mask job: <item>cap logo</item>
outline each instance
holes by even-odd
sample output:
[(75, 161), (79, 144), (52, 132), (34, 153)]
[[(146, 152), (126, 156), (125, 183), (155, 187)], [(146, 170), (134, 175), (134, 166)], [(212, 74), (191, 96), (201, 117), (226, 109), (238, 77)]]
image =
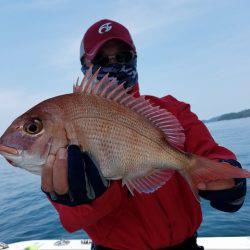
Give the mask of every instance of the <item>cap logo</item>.
[(100, 35), (101, 34), (108, 32), (112, 29), (111, 22), (107, 22), (109, 23), (106, 23), (100, 26), (98, 31)]

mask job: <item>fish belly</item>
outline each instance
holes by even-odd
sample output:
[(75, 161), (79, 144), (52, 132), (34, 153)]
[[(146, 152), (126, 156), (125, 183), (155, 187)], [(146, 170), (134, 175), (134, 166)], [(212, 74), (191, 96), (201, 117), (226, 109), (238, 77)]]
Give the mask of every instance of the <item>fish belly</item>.
[(83, 149), (89, 152), (100, 167), (103, 174), (106, 178), (116, 179), (119, 178), (141, 176), (157, 168), (162, 168), (167, 167), (166, 156), (166, 150), (164, 146), (147, 137), (134, 128), (125, 126), (124, 124), (117, 123), (99, 118), (84, 118), (79, 121), (76, 127), (77, 133), (79, 137), (78, 139)]

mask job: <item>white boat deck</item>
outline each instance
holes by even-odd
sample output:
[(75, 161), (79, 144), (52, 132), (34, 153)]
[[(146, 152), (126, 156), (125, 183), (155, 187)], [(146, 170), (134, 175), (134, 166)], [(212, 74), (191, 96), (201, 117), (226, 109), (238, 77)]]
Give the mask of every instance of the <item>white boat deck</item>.
[[(0, 249), (15, 250), (64, 250), (68, 249), (71, 250), (91, 250), (91, 240), (87, 239), (83, 239), (81, 240), (38, 240), (19, 242), (7, 245), (5, 245), (9, 248), (2, 248), (0, 243)], [(204, 246), (206, 250), (250, 250), (250, 237), (206, 237), (202, 238), (198, 238), (198, 244)]]

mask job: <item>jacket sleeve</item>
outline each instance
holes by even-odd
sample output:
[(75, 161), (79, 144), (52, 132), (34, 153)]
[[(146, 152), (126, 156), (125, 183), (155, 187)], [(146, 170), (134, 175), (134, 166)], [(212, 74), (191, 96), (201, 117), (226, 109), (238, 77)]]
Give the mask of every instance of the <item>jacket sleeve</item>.
[[(215, 142), (207, 128), (190, 109), (190, 105), (182, 102), (180, 102), (171, 96), (168, 96), (167, 98), (171, 104), (173, 110), (184, 129), (186, 138), (185, 145), (185, 151), (195, 154), (203, 156), (213, 160), (217, 160), (226, 162), (236, 167), (241, 167), (240, 163), (236, 161), (236, 156), (229, 150), (224, 147), (220, 146)], [(206, 199), (210, 200), (210, 203), (213, 207), (226, 212), (234, 212), (238, 210), (243, 204), (246, 192), (246, 179), (235, 179), (235, 187), (231, 189), (216, 191), (200, 191), (200, 196)]]
[(74, 207), (70, 206), (63, 205), (55, 202), (49, 199), (52, 204), (58, 212), (60, 220), (64, 228), (69, 232), (73, 232), (91, 225), (97, 223), (97, 221), (104, 217), (110, 213), (115, 212), (119, 207), (126, 192), (122, 188), (120, 181), (113, 181), (110, 186), (103, 195), (94, 200), (91, 204), (87, 204), (75, 206)]

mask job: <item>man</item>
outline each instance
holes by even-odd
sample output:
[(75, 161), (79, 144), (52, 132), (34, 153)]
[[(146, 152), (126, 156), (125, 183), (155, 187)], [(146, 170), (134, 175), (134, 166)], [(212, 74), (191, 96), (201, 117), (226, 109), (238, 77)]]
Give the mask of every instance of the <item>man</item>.
[[(202, 222), (202, 217), (200, 205), (194, 197), (188, 185), (182, 176), (176, 172), (172, 178), (162, 187), (151, 194), (140, 194), (136, 192), (133, 197), (126, 188), (121, 186), (121, 181), (110, 181), (105, 180), (92, 160), (88, 152), (81, 152), (77, 146), (71, 145), (66, 149), (60, 149), (57, 155), (49, 159), (42, 172), (42, 188), (47, 194), (59, 214), (62, 223), (66, 230), (73, 232), (83, 228), (94, 242), (94, 249), (203, 249), (196, 244), (196, 232)], [(83, 74), (92, 66), (93, 73), (101, 66), (97, 79), (101, 79), (108, 71), (110, 78), (116, 77), (119, 83), (125, 82), (125, 87), (133, 87), (131, 91), (139, 97), (138, 77), (136, 67), (136, 49), (128, 30), (119, 23), (109, 20), (101, 20), (91, 26), (83, 37), (80, 56)], [(185, 151), (238, 167), (241, 167), (234, 154), (225, 148), (218, 145), (213, 139), (205, 126), (190, 109), (190, 105), (179, 101), (169, 95), (162, 98), (151, 96), (145, 96), (153, 104), (166, 109), (176, 116), (184, 129), (186, 139), (184, 147)], [(220, 210), (230, 212), (236, 211), (242, 206), (246, 190), (246, 183), (245, 179), (232, 180), (199, 183), (200, 196), (209, 200), (212, 206)]]

